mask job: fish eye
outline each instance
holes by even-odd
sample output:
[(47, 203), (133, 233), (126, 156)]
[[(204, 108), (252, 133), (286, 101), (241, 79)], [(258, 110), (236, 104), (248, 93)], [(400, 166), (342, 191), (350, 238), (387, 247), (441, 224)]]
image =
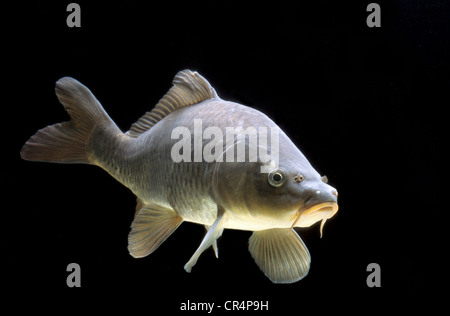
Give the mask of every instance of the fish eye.
[(324, 183), (328, 183), (328, 179), (326, 175), (325, 175), (321, 177), (321, 179)]
[(275, 187), (279, 187), (284, 184), (284, 183), (286, 180), (286, 175), (285, 171), (281, 169), (271, 171), (268, 175), (268, 180), (269, 184)]

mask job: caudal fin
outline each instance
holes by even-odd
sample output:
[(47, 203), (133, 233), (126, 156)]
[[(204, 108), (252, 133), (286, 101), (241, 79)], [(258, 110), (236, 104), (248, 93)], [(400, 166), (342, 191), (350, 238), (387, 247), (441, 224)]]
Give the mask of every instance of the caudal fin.
[(65, 122), (52, 125), (39, 130), (26, 142), (21, 151), (21, 156), (24, 160), (53, 162), (62, 163), (90, 163), (90, 161), (87, 147), (92, 133), (97, 126), (110, 123), (114, 124), (99, 102), (89, 89), (73, 78), (65, 77), (57, 81), (55, 91), (60, 102), (71, 117), (70, 121)]

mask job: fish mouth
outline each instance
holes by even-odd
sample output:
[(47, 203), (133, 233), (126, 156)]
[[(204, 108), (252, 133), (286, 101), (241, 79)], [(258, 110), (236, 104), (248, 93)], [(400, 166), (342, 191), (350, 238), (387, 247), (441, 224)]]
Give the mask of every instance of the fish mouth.
[(322, 220), (320, 227), (320, 237), (324, 236), (323, 235), (323, 228), (326, 220), (334, 216), (337, 212), (339, 208), (337, 202), (323, 202), (307, 207), (300, 207), (296, 213), (294, 222), (291, 227), (292, 229), (301, 217), (312, 216), (316, 216), (320, 220)]
[(304, 207), (302, 210), (302, 214), (300, 215), (306, 215), (311, 214), (315, 212), (320, 212), (324, 214), (325, 215), (329, 215), (325, 218), (330, 218), (334, 216), (338, 210), (338, 204), (335, 202), (323, 202), (325, 203), (320, 203), (309, 207), (305, 209)]

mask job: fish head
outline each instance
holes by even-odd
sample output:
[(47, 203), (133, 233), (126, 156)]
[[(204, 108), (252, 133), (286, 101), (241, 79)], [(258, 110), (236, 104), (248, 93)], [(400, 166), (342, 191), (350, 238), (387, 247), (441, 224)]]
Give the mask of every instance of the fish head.
[(337, 197), (337, 190), (328, 184), (326, 177), (322, 177), (311, 165), (307, 159), (285, 134), (280, 131), (279, 161), (275, 162), (239, 162), (231, 163), (223, 162), (216, 166), (215, 183), (216, 201), (229, 211), (230, 215), (243, 221), (254, 222), (254, 228), (249, 223), (246, 227), (256, 230), (276, 228), (295, 227), (308, 227), (319, 221), (322, 221), (321, 231), (326, 220), (334, 216), (338, 210)]
[(328, 178), (322, 177), (312, 168), (303, 168), (297, 164), (281, 164), (266, 174), (266, 179), (260, 179), (259, 183), (255, 186), (258, 189), (253, 193), (258, 195), (259, 206), (255, 206), (255, 210), (259, 209), (264, 216), (271, 216), (283, 221), (283, 225), (288, 225), (292, 227), (308, 227), (319, 221), (324, 222), (335, 215), (338, 209), (337, 198), (337, 190), (326, 183)]
[(326, 220), (334, 216), (338, 209), (336, 189), (324, 182), (326, 178), (321, 176), (313, 169), (302, 170), (298, 167), (282, 163), (267, 173), (260, 173), (261, 163), (245, 164), (224, 164), (221, 174), (218, 193), (222, 199), (220, 204), (235, 216), (255, 223), (255, 230), (288, 227), (308, 227), (319, 221), (322, 221), (321, 231)]
[[(271, 210), (267, 209), (266, 212), (271, 212), (274, 216), (278, 216), (286, 223), (290, 223), (290, 227), (308, 227), (317, 222), (321, 221), (320, 231), (321, 235), (325, 222), (336, 214), (338, 210), (337, 198), (338, 194), (337, 190), (328, 184), (328, 180), (326, 176), (321, 176), (313, 167), (308, 160), (292, 141), (282, 132), (280, 132), (279, 157), (279, 161), (267, 175), (267, 181), (272, 188), (267, 186), (265, 202)], [(267, 201), (271, 199), (270, 203)]]

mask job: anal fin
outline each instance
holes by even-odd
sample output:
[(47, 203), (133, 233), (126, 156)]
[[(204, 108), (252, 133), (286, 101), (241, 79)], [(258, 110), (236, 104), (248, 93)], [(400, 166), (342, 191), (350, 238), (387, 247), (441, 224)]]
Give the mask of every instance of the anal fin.
[(252, 235), (249, 241), (249, 251), (259, 267), (272, 282), (277, 283), (292, 283), (300, 280), (307, 275), (310, 265), (310, 255), (308, 250), (303, 242), (296, 232), (290, 228), (279, 228), (260, 231), (255, 231)]
[(131, 255), (136, 258), (142, 258), (152, 253), (171, 235), (182, 222), (182, 218), (175, 213), (172, 209), (163, 207), (158, 205), (151, 204), (149, 205), (144, 205), (137, 213), (132, 223), (130, 232), (128, 238), (128, 249)]

